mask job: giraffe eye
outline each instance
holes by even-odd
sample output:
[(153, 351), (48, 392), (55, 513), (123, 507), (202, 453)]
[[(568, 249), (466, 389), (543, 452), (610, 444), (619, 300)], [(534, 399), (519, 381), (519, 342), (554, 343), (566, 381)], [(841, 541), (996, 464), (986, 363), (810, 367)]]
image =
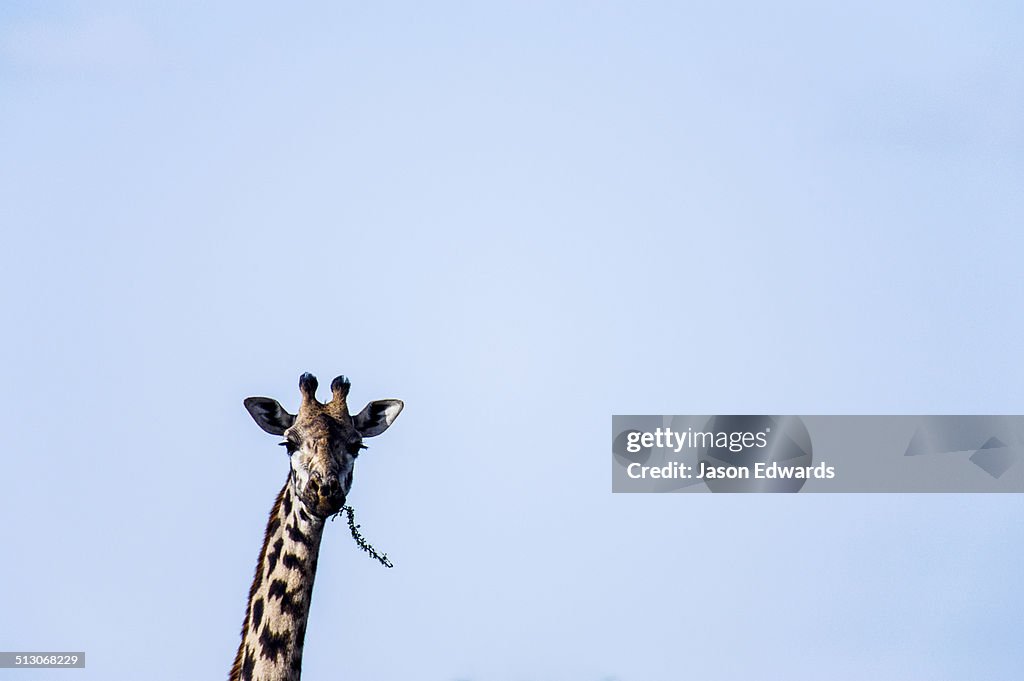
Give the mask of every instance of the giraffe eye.
[(278, 445), (285, 447), (289, 455), (293, 453), (299, 449), (299, 445), (291, 440), (287, 440), (280, 443)]

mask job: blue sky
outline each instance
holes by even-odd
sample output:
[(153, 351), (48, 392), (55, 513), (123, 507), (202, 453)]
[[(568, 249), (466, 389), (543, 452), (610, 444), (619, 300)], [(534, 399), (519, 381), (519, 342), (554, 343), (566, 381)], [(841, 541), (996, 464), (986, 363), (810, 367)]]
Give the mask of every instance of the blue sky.
[[(0, 288), (7, 331), (0, 338), (0, 411), (8, 417), (2, 530), (0, 649), (85, 649), (87, 680), (217, 678), (230, 667), (267, 512), (288, 468), (281, 452), (241, 409), (244, 396), (269, 394), (294, 409), (300, 372), (352, 377), (352, 404), (392, 396), (407, 402), (399, 421), (361, 457), (351, 497), (366, 536), (397, 563), (389, 572), (359, 553), (341, 523), (326, 532), (307, 638), (305, 678), (563, 681), (788, 678), (881, 679), (1015, 678), (1022, 671), (1021, 497), (860, 495), (781, 498), (611, 494), (607, 460), (611, 413), (1022, 413), (1024, 370), (1020, 361), (1024, 73), (1019, 3), (660, 3), (588, 2), (306, 3), (299, 9), (249, 3), (4, 3), (0, 11)], [(0, 672), (0, 678), (50, 678), (53, 672)]]

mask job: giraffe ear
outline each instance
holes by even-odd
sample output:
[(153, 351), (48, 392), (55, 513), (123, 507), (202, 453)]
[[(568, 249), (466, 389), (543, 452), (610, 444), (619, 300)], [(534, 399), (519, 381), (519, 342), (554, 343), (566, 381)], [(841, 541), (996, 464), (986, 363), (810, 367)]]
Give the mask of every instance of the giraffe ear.
[(405, 405), (401, 400), (393, 399), (372, 401), (357, 415), (353, 419), (353, 424), (357, 431), (364, 437), (373, 437), (385, 431), (395, 420)]
[(274, 435), (281, 435), (295, 422), (295, 416), (285, 411), (277, 401), (267, 397), (250, 397), (244, 400), (244, 406), (257, 424), (265, 431)]

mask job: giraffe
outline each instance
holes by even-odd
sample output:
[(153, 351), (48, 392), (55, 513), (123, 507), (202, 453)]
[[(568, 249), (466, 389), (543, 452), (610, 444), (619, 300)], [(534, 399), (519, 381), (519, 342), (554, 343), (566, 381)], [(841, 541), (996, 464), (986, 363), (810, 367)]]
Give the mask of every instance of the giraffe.
[(283, 444), (290, 458), (290, 474), (272, 506), (250, 593), (239, 646), (228, 681), (296, 681), (300, 680), (302, 651), (321, 538), (326, 518), (342, 509), (351, 486), (354, 462), (363, 446), (362, 439), (379, 435), (391, 425), (404, 406), (401, 400), (390, 399), (371, 402), (355, 416), (350, 416), (346, 402), (351, 382), (341, 375), (331, 383), (332, 400), (323, 404), (316, 399), (317, 378), (306, 372), (298, 379), (302, 401), (296, 416), (286, 412), (277, 401), (263, 396), (244, 399), (244, 406), (263, 431), (286, 438)]

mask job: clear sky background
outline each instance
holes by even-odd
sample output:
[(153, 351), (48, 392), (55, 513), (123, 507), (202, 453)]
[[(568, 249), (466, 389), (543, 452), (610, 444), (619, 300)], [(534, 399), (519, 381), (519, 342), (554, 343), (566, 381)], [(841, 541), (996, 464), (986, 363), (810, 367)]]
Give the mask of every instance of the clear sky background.
[(407, 409), (359, 460), (351, 499), (368, 539), (397, 563), (388, 571), (359, 552), (341, 522), (326, 531), (304, 655), (305, 678), (380, 681), (652, 681), (750, 679), (918, 680), (1022, 678), (1024, 500), (1019, 496), (836, 496), (611, 495), (608, 466), (612, 413), (1022, 413), (1024, 406), (1021, 255), (1024, 251), (1024, 5), (1018, 2), (304, 2), (6, 2), (0, 3), (0, 253), (0, 411), (6, 419), (0, 512), (0, 650), (86, 650), (86, 671), (0, 671), (0, 679), (224, 679), (233, 657), (268, 510), (288, 471), (285, 455), (242, 409), (243, 397), (268, 394), (294, 410), (300, 372), (353, 378), (352, 403), (399, 396)]

